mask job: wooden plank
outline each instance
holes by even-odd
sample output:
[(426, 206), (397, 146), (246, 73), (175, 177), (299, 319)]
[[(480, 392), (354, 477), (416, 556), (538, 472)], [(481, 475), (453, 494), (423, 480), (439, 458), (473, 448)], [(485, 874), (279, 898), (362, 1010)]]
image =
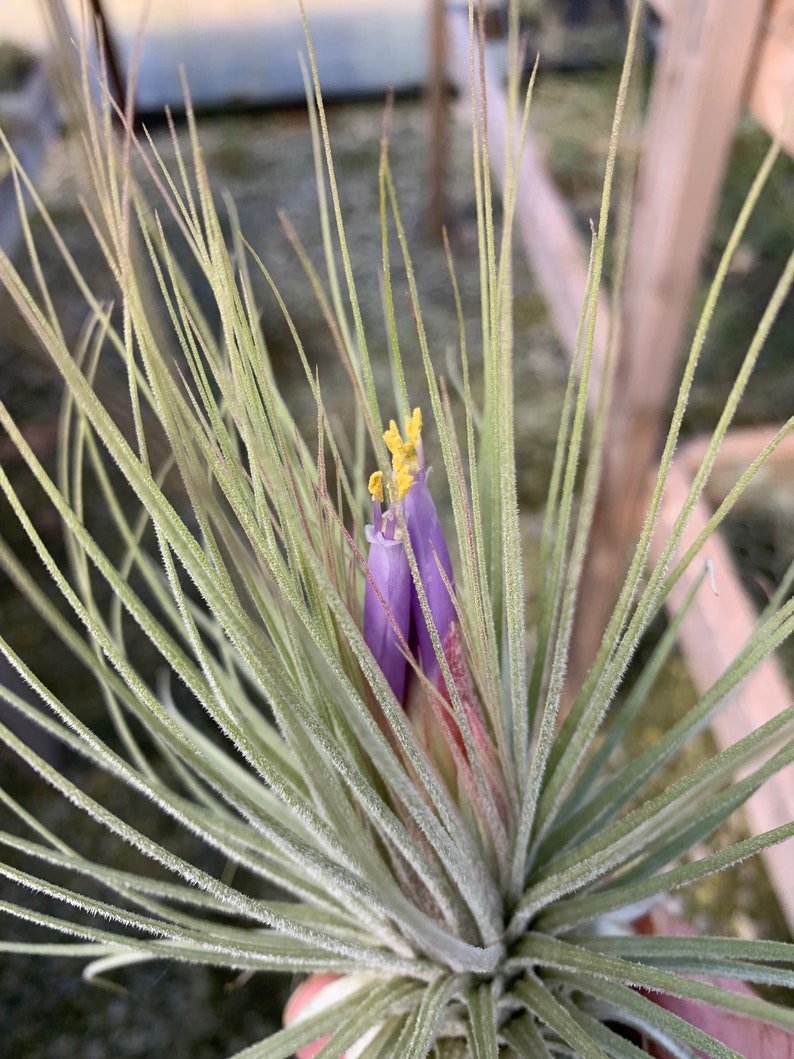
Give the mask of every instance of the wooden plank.
[(768, 5), (764, 17), (764, 35), (774, 35), (785, 42), (794, 47), (794, 0), (768, 0)]
[[(725, 437), (716, 456), (710, 477), (705, 486), (705, 494), (711, 504), (719, 504), (761, 451), (772, 441), (780, 429), (777, 425), (732, 429)], [(742, 508), (764, 494), (784, 489), (789, 493), (794, 479), (794, 434), (789, 434), (781, 442), (746, 488), (739, 503)], [(694, 476), (706, 455), (710, 436), (694, 437), (681, 445), (676, 456), (679, 465), (689, 476)]]
[[(740, 651), (753, 630), (757, 617), (744, 591), (731, 556), (719, 534), (712, 535), (700, 553), (702, 560), (695, 559), (667, 600), (668, 611), (677, 611), (707, 557), (713, 562), (717, 595), (707, 581), (702, 585), (688, 614), (683, 620), (679, 641), (691, 677), (701, 695), (710, 688)], [(712, 723), (712, 730), (720, 747), (729, 747), (792, 704), (794, 697), (774, 656), (768, 658), (742, 682)], [(770, 778), (746, 804), (744, 810), (751, 832), (757, 834), (794, 821), (794, 764)], [(764, 864), (790, 928), (794, 931), (794, 839), (764, 851)], [(652, 548), (652, 558), (657, 559), (690, 490), (691, 476), (678, 460), (672, 466)], [(679, 552), (679, 558), (704, 528), (712, 512), (703, 500), (696, 505)]]
[(646, 506), (648, 473), (657, 458), (667, 404), (678, 368), (688, 312), (738, 116), (766, 0), (691, 0), (675, 7), (675, 17), (666, 25), (652, 90), (639, 177), (627, 266), (613, 402), (605, 445), (602, 482), (580, 595), (581, 602), (569, 678), (574, 689), (581, 683), (594, 656), (617, 595)]
[[(794, 102), (794, 0), (775, 0), (764, 19), (763, 35), (759, 45), (748, 95), (748, 107), (761, 124), (775, 137), (782, 132), (791, 113)], [(790, 154), (794, 154), (794, 127), (790, 120), (782, 141)]]
[[(519, 165), (516, 225), (526, 255), (548, 307), (559, 340), (569, 358), (573, 356), (580, 312), (586, 288), (587, 260), (583, 253), (582, 242), (567, 204), (549, 176), (534, 136), (529, 130)], [(491, 167), (500, 187), (504, 189), (508, 138), (517, 145), (520, 131), (517, 124), (511, 131), (509, 126), (507, 102), (502, 78), (494, 63), (486, 58), (484, 77), (487, 95), (486, 115)], [(448, 74), (464, 106), (471, 108), (471, 67), (468, 17), (459, 10), (448, 10), (446, 18), (447, 40), (446, 50)], [(598, 393), (607, 339), (605, 314), (598, 315), (593, 354), (593, 395)]]

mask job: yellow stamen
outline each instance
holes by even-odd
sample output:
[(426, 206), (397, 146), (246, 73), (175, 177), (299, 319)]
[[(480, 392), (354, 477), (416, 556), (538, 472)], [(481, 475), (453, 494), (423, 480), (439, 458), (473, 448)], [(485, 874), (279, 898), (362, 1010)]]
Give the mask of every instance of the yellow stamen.
[(397, 489), (398, 498), (402, 499), (408, 492), (414, 479), (414, 475), (410, 474), (404, 465), (398, 467), (395, 466), (395, 482)]
[(389, 428), (383, 435), (387, 448), (394, 459), (401, 455), (405, 444), (394, 420), (391, 420)]
[[(404, 440), (394, 420), (390, 421), (389, 428), (383, 435), (386, 446), (392, 458), (392, 481), (388, 483), (388, 487), (391, 501), (403, 498), (408, 492), (419, 469), (418, 454), (422, 424), (422, 417), (420, 408), (415, 408), (406, 426), (407, 441)], [(376, 472), (370, 477), (369, 490), (372, 496), (382, 502), (383, 496), (382, 472)]]
[(406, 432), (414, 451), (415, 455), (419, 445), (422, 426), (422, 416), (421, 409), (418, 407), (413, 410), (412, 416), (406, 427)]
[(381, 471), (374, 471), (370, 477), (368, 485), (368, 490), (373, 499), (382, 503), (384, 498), (383, 485), (383, 475)]

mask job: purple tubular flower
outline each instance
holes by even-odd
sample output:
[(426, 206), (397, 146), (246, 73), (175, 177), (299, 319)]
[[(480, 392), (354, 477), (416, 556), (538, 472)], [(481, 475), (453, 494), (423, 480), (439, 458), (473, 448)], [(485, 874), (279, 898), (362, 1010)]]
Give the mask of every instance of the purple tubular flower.
[(391, 507), (384, 516), (382, 506), (385, 497), (382, 471), (377, 471), (370, 477), (369, 490), (373, 500), (373, 526), (367, 528), (367, 538), (370, 543), (369, 577), (365, 592), (364, 637), (397, 697), (404, 704), (409, 665), (404, 651), (409, 638), (424, 674), (432, 681), (437, 682), (440, 670), (430, 629), (423, 613), (403, 542), (398, 531), (401, 513), (415, 559), (418, 577), (427, 600), (430, 619), (444, 648), (457, 617), (451, 593), (454, 587), (450, 555), (428, 487), (421, 437), (422, 416), (416, 408), (406, 426), (406, 441), (393, 421), (383, 437), (392, 458), (392, 469), (387, 483)]
[[(454, 589), (452, 565), (448, 548), (426, 480), (427, 472), (422, 468), (416, 475), (403, 501), (405, 518), (420, 580), (424, 589), (431, 617), (443, 648), (456, 615), (450, 589)], [(416, 587), (410, 578), (412, 614), (422, 669), (431, 680), (435, 680), (439, 669), (431, 635), (422, 612)]]
[[(364, 639), (443, 781), (455, 798), (463, 799), (487, 820), (495, 810), (506, 825), (509, 820), (509, 800), (499, 761), (468, 665), (465, 638), (458, 619), (450, 554), (428, 486), (421, 436), (422, 419), (420, 409), (414, 409), (402, 435), (394, 420), (382, 437), (391, 456), (391, 470), (373, 472), (368, 487), (373, 503), (373, 524), (365, 528), (370, 547), (364, 603), (363, 626)], [(483, 805), (482, 776), (490, 790), (489, 809)], [(407, 553), (409, 544), (416, 564), (412, 572)], [(427, 618), (420, 604), (420, 592), (426, 601)], [(477, 759), (479, 775), (474, 774), (471, 756)], [(438, 656), (432, 639), (435, 631), (440, 649)], [(383, 512), (387, 488), (390, 508)], [(427, 681), (433, 686), (428, 695)], [(439, 660), (444, 661), (444, 675)]]
[(369, 574), (365, 588), (363, 623), (364, 637), (398, 701), (404, 704), (408, 667), (405, 651), (410, 629), (412, 580), (405, 548), (401, 540), (387, 537), (377, 524), (380, 520), (376, 518), (376, 527), (367, 527), (366, 532), (369, 543), (368, 568)]

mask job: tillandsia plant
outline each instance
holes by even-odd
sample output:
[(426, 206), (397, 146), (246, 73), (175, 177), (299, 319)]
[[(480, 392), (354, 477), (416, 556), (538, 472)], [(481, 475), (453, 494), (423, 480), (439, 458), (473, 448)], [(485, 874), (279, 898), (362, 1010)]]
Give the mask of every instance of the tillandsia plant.
[[(4, 571), (95, 680), (107, 704), (108, 723), (93, 728), (3, 639), (3, 652), (32, 694), (2, 689), (5, 702), (64, 747), (56, 765), (4, 724), (3, 743), (69, 803), (78, 823), (55, 834), (3, 788), (0, 797), (16, 824), (1, 833), (3, 874), (21, 887), (4, 912), (55, 932), (61, 940), (2, 942), (2, 951), (89, 958), (89, 977), (145, 960), (178, 960), (250, 972), (305, 974), (287, 1008), (284, 1028), (238, 1054), (247, 1057), (538, 1056), (737, 1055), (703, 1028), (709, 1008), (763, 1027), (768, 1055), (784, 1055), (794, 1032), (794, 1011), (733, 983), (794, 987), (794, 946), (782, 942), (643, 934), (633, 926), (667, 896), (794, 834), (794, 824), (690, 858), (770, 775), (794, 759), (794, 707), (665, 787), (657, 781), (753, 666), (789, 635), (794, 619), (788, 581), (779, 587), (746, 647), (717, 684), (649, 748), (621, 757), (621, 740), (675, 638), (675, 621), (624, 698), (616, 698), (630, 659), (683, 567), (670, 560), (794, 270), (790, 260), (764, 316), (703, 467), (659, 564), (644, 573), (649, 541), (708, 316), (771, 162), (750, 190), (688, 359), (646, 525), (600, 653), (562, 721), (560, 708), (579, 574), (594, 500), (600, 420), (593, 432), (594, 454), (579, 488), (595, 298), (601, 276), (620, 113), (625, 99), (640, 15), (635, 7), (593, 250), (579, 355), (566, 394), (542, 543), (539, 599), (531, 627), (527, 612), (514, 438), (511, 239), (517, 167), (510, 163), (499, 224), (491, 191), (481, 81), (472, 60), (474, 182), (480, 234), (483, 398), (477, 409), (462, 327), (456, 401), (432, 359), (386, 149), (380, 168), (385, 295), (394, 393), (381, 395), (357, 297), (318, 76), (310, 45), (314, 131), (329, 294), (302, 246), (297, 253), (317, 294), (355, 402), (347, 430), (325, 406), (322, 379), (305, 353), (298, 326), (280, 301), (316, 412), (316, 438), (302, 436), (279, 387), (254, 303), (252, 273), (271, 279), (259, 251), (245, 242), (232, 209), (229, 239), (217, 211), (189, 107), (189, 148), (174, 133), (174, 171), (122, 112), (119, 136), (107, 93), (96, 108), (87, 59), (82, 70), (84, 139), (93, 187), (85, 208), (117, 294), (112, 306), (92, 292), (8, 144), (33, 278), (28, 286), (12, 260), (0, 254), (0, 275), (12, 300), (65, 383), (58, 472), (51, 476), (3, 405), (2, 425), (60, 518), (72, 565), (62, 569), (3, 469), (2, 489), (66, 607), (58, 606), (7, 544), (0, 545)], [(42, 238), (54, 240), (84, 297), (89, 319), (77, 348), (70, 348), (54, 309), (38, 249)], [(425, 371), (410, 376), (401, 357), (389, 262), (396, 232)], [(517, 7), (510, 14), (510, 99), (524, 129), (532, 87), (520, 105)], [(102, 398), (98, 371), (107, 359), (123, 366), (129, 412)], [(227, 865), (216, 872), (191, 844), (161, 842), (151, 820), (162, 816)], [(71, 776), (70, 755), (108, 777), (107, 797), (97, 798)], [(123, 866), (92, 851), (81, 832), (94, 828), (130, 853)], [(212, 313), (202, 308), (183, 271), (185, 250), (211, 293)], [(102, 501), (103, 535), (90, 522), (88, 496)], [(441, 453), (432, 474), (424, 453), (431, 436)], [(480, 51), (480, 21), (471, 10), (472, 55)], [(717, 513), (728, 512), (750, 472)], [(46, 913), (25, 892), (50, 899)], [(141, 634), (155, 663), (143, 665)]]

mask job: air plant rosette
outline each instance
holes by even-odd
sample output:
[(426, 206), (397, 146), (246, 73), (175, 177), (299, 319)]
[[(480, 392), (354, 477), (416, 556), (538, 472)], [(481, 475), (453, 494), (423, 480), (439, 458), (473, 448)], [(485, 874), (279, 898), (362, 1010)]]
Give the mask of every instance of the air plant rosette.
[[(107, 94), (95, 110), (89, 67), (84, 59), (84, 141), (93, 185), (87, 213), (116, 288), (116, 308), (95, 296), (58, 234), (57, 225), (9, 150), (35, 283), (29, 288), (8, 256), (0, 256), (3, 285), (67, 386), (58, 473), (51, 477), (3, 407), (1, 421), (61, 520), (72, 568), (59, 566), (1, 468), (3, 490), (70, 612), (68, 620), (7, 546), (0, 548), (4, 571), (98, 682), (108, 708), (111, 733), (94, 731), (3, 641), (4, 654), (36, 695), (1, 692), (9, 704), (128, 794), (129, 802), (100, 802), (6, 727), (2, 740), (85, 819), (138, 856), (139, 868), (121, 870), (50, 830), (4, 791), (3, 801), (27, 832), (3, 832), (6, 877), (56, 903), (54, 915), (21, 898), (4, 910), (67, 939), (1, 944), (6, 951), (90, 957), (89, 978), (146, 959), (174, 959), (251, 972), (300, 974), (281, 1031), (237, 1054), (248, 1057), (539, 1056), (628, 1057), (656, 1048), (676, 1056), (737, 1054), (701, 1028), (699, 1011), (729, 1011), (779, 1055), (792, 1045), (792, 1008), (724, 983), (794, 986), (794, 947), (788, 943), (640, 932), (669, 895), (794, 834), (794, 824), (689, 859), (770, 775), (794, 759), (793, 708), (659, 790), (658, 779), (752, 668), (790, 633), (794, 617), (789, 578), (777, 589), (752, 638), (720, 681), (652, 746), (621, 755), (625, 730), (647, 699), (647, 680), (673, 648), (675, 621), (632, 686), (619, 698), (629, 661), (683, 567), (670, 564), (697, 492), (682, 511), (660, 563), (645, 572), (648, 545), (702, 339), (692, 345), (643, 534), (601, 649), (563, 720), (561, 706), (578, 582), (597, 485), (598, 421), (582, 483), (577, 473), (582, 460), (595, 296), (601, 276), (619, 124), (637, 35), (639, 4), (634, 13), (591, 260), (578, 355), (565, 398), (541, 547), (539, 599), (530, 623), (525, 590), (514, 437), (511, 242), (517, 167), (512, 165), (496, 223), (480, 84), (473, 61), (473, 165), (481, 264), (482, 407), (473, 398), (466, 331), (461, 325), (454, 394), (434, 364), (385, 147), (380, 168), (384, 290), (394, 392), (382, 399), (357, 297), (317, 70), (308, 38), (313, 86), (312, 119), (327, 284), (296, 239), (297, 255), (318, 298), (355, 401), (352, 410), (327, 410), (319, 377), (259, 252), (244, 241), (231, 206), (229, 239), (219, 218), (189, 106), (187, 151), (174, 130), (172, 169), (122, 112), (119, 143)], [(274, 287), (316, 410), (317, 433), (310, 443), (297, 428), (268, 355), (251, 274)], [(54, 239), (83, 294), (89, 317), (76, 350), (64, 337), (38, 260), (40, 238)], [(412, 305), (424, 374), (411, 371), (401, 357), (389, 261), (395, 236)], [(224, 858), (227, 868), (215, 873), (162, 841), (148, 824), (154, 813)], [(122, 424), (102, 400), (95, 378), (104, 358), (123, 366), (131, 415)], [(518, 127), (525, 130), (532, 84), (520, 109), (517, 7), (512, 6), (509, 79)], [(186, 250), (211, 290), (213, 326), (178, 264)], [(748, 369), (792, 280), (789, 262), (747, 357)], [(159, 661), (150, 673), (129, 647), (132, 628), (144, 634)], [(89, 489), (101, 496), (106, 515), (101, 540), (84, 512)], [(750, 190), (731, 245), (735, 246), (762, 189), (766, 166)], [(739, 382), (705, 459), (712, 460), (742, 392)], [(715, 278), (703, 319), (718, 296), (729, 253)], [(440, 455), (431, 469), (424, 451), (430, 430)], [(470, 12), (473, 55), (479, 51), (481, 22)], [(27, 220), (26, 196), (38, 215), (36, 228)]]

